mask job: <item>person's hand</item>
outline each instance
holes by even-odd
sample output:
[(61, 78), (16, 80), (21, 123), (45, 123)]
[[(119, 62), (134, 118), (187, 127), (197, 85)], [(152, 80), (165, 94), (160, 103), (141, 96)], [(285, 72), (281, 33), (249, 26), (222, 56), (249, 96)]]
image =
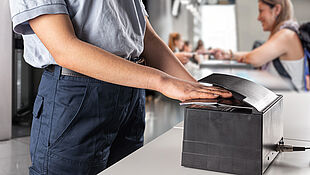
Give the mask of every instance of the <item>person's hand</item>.
[(232, 96), (232, 93), (224, 89), (216, 87), (208, 87), (203, 85), (199, 83), (185, 81), (169, 76), (164, 78), (163, 78), (159, 86), (159, 91), (164, 95), (170, 98), (176, 99), (182, 101), (193, 99), (214, 99), (219, 97), (228, 98)]
[(243, 55), (238, 58), (235, 58), (235, 60), (241, 63), (248, 63), (246, 61), (247, 55)]
[(197, 54), (202, 55), (203, 55), (207, 52), (209, 52), (205, 49), (200, 49), (196, 51)]
[(180, 60), (183, 65), (187, 64), (189, 61), (189, 59), (194, 55), (192, 53), (180, 52), (179, 53), (175, 53), (175, 56)]
[(220, 60), (231, 59), (232, 55), (231, 53), (221, 49), (217, 48), (215, 49), (211, 49), (209, 52), (213, 54), (215, 58)]
[(201, 55), (197, 54), (196, 55), (195, 53), (194, 58), (197, 62), (199, 65), (201, 62)]

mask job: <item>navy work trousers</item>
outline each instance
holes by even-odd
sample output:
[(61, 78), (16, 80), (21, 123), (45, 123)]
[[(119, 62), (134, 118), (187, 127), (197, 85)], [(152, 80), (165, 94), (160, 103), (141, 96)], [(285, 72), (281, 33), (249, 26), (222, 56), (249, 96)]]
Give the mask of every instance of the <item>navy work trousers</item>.
[(145, 125), (145, 94), (144, 90), (116, 85), (101, 81), (88, 77), (81, 77), (65, 76), (61, 75), (61, 67), (55, 66), (54, 71), (49, 71), (45, 70), (42, 76), (38, 94), (34, 104), (30, 149), (32, 165), (29, 169), (29, 175), (80, 175), (96, 174), (139, 148), (143, 145), (143, 137)]

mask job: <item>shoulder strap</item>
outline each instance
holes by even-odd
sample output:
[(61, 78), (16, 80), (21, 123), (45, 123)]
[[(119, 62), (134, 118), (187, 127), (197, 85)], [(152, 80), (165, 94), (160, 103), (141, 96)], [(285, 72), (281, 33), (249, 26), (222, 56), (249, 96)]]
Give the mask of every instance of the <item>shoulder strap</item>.
[(310, 22), (308, 22), (303, 24), (302, 24), (299, 29), (300, 32), (299, 37), (300, 38), (302, 43), (305, 50), (305, 59), (306, 59), (305, 63), (307, 63), (308, 69), (307, 69), (308, 71), (306, 75), (309, 75), (310, 69)]
[(308, 75), (310, 74), (310, 54), (308, 50), (306, 48), (304, 52), (305, 58), (305, 72), (306, 70), (305, 74)]
[(299, 29), (299, 37), (302, 43), (304, 48), (310, 52), (310, 22), (309, 22), (302, 24)]
[(293, 79), (291, 77), (285, 69), (281, 62), (280, 63), (280, 59), (278, 58), (277, 58), (272, 61), (274, 66), (279, 74), (280, 74), (281, 77), (287, 78), (291, 80)]
[(294, 90), (297, 91), (298, 91), (298, 90), (292, 81), (292, 78), (291, 77), (285, 69), (282, 63), (281, 63), (279, 58), (277, 58), (272, 61), (275, 68), (281, 77), (283, 77), (289, 79)]
[(295, 21), (290, 21), (292, 20), (288, 21), (287, 21), (283, 24), (282, 25), (281, 27), (280, 25), (280, 29), (288, 29), (295, 32), (295, 33), (299, 34), (299, 27), (300, 27), (298, 23)]

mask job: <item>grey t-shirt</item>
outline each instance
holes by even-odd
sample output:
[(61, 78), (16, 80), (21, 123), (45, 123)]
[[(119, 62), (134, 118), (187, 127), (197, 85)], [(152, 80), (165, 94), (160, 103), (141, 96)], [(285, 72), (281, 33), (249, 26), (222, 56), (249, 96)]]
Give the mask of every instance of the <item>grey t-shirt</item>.
[(10, 5), (14, 31), (23, 35), (25, 48), (24, 53), (24, 57), (26, 62), (35, 67), (41, 68), (56, 63), (51, 55), (43, 44), (36, 35), (35, 35), (28, 22), (30, 20), (41, 15), (48, 14), (68, 14), (73, 24), (77, 37), (84, 41), (99, 47), (118, 56), (128, 59), (138, 57), (142, 53), (144, 43), (143, 43), (146, 24), (145, 16), (147, 16), (147, 13), (141, 0), (10, 0)]

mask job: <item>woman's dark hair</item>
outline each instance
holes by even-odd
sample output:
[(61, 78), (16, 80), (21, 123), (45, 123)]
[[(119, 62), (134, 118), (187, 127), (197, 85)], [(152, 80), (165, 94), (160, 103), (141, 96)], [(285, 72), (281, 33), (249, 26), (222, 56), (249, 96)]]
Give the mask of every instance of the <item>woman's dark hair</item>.
[(261, 0), (261, 2), (262, 2), (270, 7), (270, 8), (274, 8), (275, 6), (275, 4), (267, 1), (265, 0)]
[(190, 45), (190, 41), (185, 41), (184, 44), (184, 46), (189, 46)]
[(197, 45), (195, 51), (199, 50), (200, 48), (204, 46), (204, 44), (202, 40), (200, 40), (202, 39), (198, 40)]

